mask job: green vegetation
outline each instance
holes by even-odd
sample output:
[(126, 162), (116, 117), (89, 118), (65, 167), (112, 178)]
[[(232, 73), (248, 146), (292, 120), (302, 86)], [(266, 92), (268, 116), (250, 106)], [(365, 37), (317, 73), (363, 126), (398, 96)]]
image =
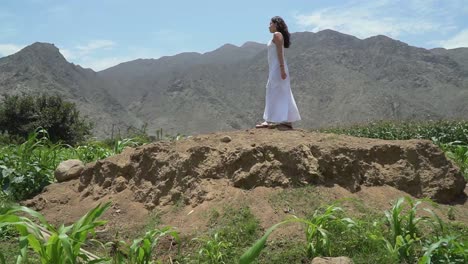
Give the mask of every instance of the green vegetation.
[(222, 215), (218, 211), (213, 211), (210, 216), (210, 222), (212, 227), (208, 234), (200, 238), (194, 240), (198, 242), (195, 247), (199, 248), (197, 256), (198, 263), (236, 263), (239, 257), (246, 248), (257, 238), (260, 233), (259, 221), (254, 216), (248, 207), (235, 208), (231, 206), (224, 208)]
[[(360, 203), (353, 204), (354, 209), (360, 212), (359, 216), (349, 216), (340, 204), (324, 205), (313, 186), (284, 191), (269, 200), (274, 209), (287, 211), (292, 216), (264, 231), (248, 207), (213, 209), (208, 216), (210, 229), (196, 238), (187, 240), (170, 227), (158, 227), (161, 223), (160, 212), (156, 212), (153, 218), (140, 237), (130, 241), (117, 239), (110, 242), (100, 242), (92, 238), (96, 228), (106, 223), (97, 219), (107, 210), (108, 204), (94, 209), (74, 224), (67, 226), (53, 227), (39, 214), (27, 208), (15, 206), (15, 201), (31, 197), (53, 181), (53, 171), (62, 160), (75, 159), (90, 162), (120, 153), (128, 146), (136, 147), (152, 140), (144, 133), (135, 133), (131, 138), (81, 142), (70, 141), (73, 145), (61, 143), (67, 140), (50, 135), (50, 126), (43, 125), (40, 130), (24, 125), (19, 127), (30, 134), (0, 134), (0, 264), (13, 262), (19, 259), (21, 263), (163, 263), (169, 255), (174, 263), (298, 263), (310, 261), (314, 256), (348, 256), (358, 263), (468, 263), (468, 228), (465, 223), (456, 223), (457, 211), (451, 206), (446, 215), (451, 222), (445, 222), (431, 210), (421, 213), (421, 201), (400, 198), (388, 212), (373, 212)], [(468, 176), (468, 121), (439, 121), (437, 122), (415, 123), (376, 122), (367, 125), (321, 130), (326, 132), (385, 139), (429, 139), (436, 144), (459, 166), (466, 177)], [(286, 225), (300, 225), (302, 232), (297, 240), (275, 238), (270, 241), (271, 234)], [(182, 135), (164, 137), (162, 129), (157, 131), (156, 140), (182, 140)], [(29, 112), (24, 102), (12, 105), (25, 111), (19, 113), (26, 117)], [(165, 247), (167, 237), (177, 248), (177, 254)], [(5, 112), (6, 106), (0, 106), (0, 122), (5, 122)], [(86, 253), (83, 248), (88, 249), (96, 253)], [(19, 247), (14, 247), (12, 242), (18, 242)]]
[[(466, 263), (468, 259), (468, 227), (445, 222), (431, 210), (424, 208), (429, 214), (421, 214), (419, 208), (422, 201), (414, 201), (408, 198), (399, 198), (388, 212), (367, 218), (353, 218), (346, 216), (346, 212), (335, 204), (319, 208), (307, 217), (301, 218), (294, 215), (268, 229), (262, 237), (254, 243), (260, 232), (258, 222), (248, 208), (226, 208), (223, 213), (218, 215), (216, 223), (207, 234), (192, 240), (190, 247), (183, 252), (178, 249), (172, 263), (282, 263), (286, 260), (296, 263), (310, 260), (316, 256), (349, 256), (357, 263)], [(110, 205), (106, 204), (97, 206), (76, 222), (68, 226), (54, 227), (47, 222), (42, 215), (25, 207), (9, 206), (0, 209), (0, 227), (7, 226), (14, 227), (20, 249), (1, 243), (0, 264), (16, 258), (20, 264), (32, 259), (37, 263), (127, 263), (136, 264), (162, 263), (163, 259), (171, 259), (170, 252), (164, 243), (175, 244), (179, 248), (182, 243), (179, 233), (172, 227), (152, 228), (141, 237), (130, 242), (116, 239), (110, 242), (104, 243), (92, 238), (97, 227), (104, 225), (106, 221), (98, 220)], [(269, 236), (277, 229), (287, 224), (299, 224), (304, 231), (305, 239), (296, 241), (274, 241), (267, 246)], [(96, 253), (85, 251), (84, 247), (96, 250), (100, 246), (106, 251)]]
[(130, 244), (123, 240), (118, 240), (106, 243), (103, 247), (108, 249), (110, 259), (112, 263), (118, 264), (122, 263), (131, 264), (149, 264), (154, 263), (153, 258), (153, 253), (158, 245), (160, 239), (168, 236), (172, 237), (177, 244), (180, 244), (179, 234), (171, 227), (165, 227), (161, 229), (154, 229), (149, 231), (141, 238), (136, 239)]
[(379, 122), (371, 122), (367, 124), (355, 125), (347, 127), (327, 128), (319, 130), (321, 132), (333, 133), (338, 134), (343, 134), (360, 137), (374, 138), (390, 140), (397, 140), (420, 139), (434, 140), (439, 143), (445, 144), (453, 142), (460, 142), (461, 144), (468, 145), (468, 121), (438, 121), (416, 122), (377, 121)]
[[(86, 263), (93, 262), (98, 258), (91, 254), (82, 250), (82, 247), (89, 238), (87, 234), (93, 234), (96, 228), (105, 224), (105, 222), (97, 220), (108, 207), (110, 203), (102, 206), (100, 205), (89, 212), (75, 223), (69, 226), (62, 225), (58, 228), (54, 227), (48, 223), (42, 215), (32, 210), (25, 207), (14, 206), (10, 208), (2, 208), (0, 216), (0, 227), (7, 226), (14, 226), (19, 234), (19, 242), (20, 248), (16, 263), (28, 263), (28, 258), (29, 250), (33, 250), (36, 254), (42, 264), (54, 263), (58, 264), (65, 263), (79, 263), (84, 261)], [(21, 215), (27, 214), (36, 221)], [(2, 262), (2, 255), (0, 255), (0, 262)], [(3, 263), (5, 262), (3, 257)]]
[(47, 132), (44, 129), (37, 132), (30, 134), (28, 140), (18, 146), (14, 145), (0, 146), (0, 178), (1, 194), (9, 197), (15, 200), (19, 200), (27, 198), (41, 191), (47, 185), (53, 181), (53, 172), (61, 160), (67, 159), (73, 156), (70, 151), (62, 151), (67, 148), (60, 144), (54, 144), (49, 141)]
[[(338, 216), (337, 212), (342, 212), (341, 208), (334, 205), (328, 206), (323, 212), (317, 211), (309, 218), (299, 218), (294, 216), (269, 228), (261, 239), (257, 240), (240, 258), (240, 263), (244, 264), (253, 263), (265, 247), (266, 241), (274, 230), (285, 224), (294, 223), (302, 223), (306, 232), (305, 259), (311, 259), (316, 256), (335, 256), (344, 255), (357, 258), (362, 261), (356, 263), (466, 263), (468, 259), (468, 240), (466, 226), (462, 234), (454, 230), (439, 217), (429, 209), (425, 210), (431, 213), (432, 217), (422, 217), (418, 216), (417, 208), (421, 201), (414, 201), (408, 198), (399, 198), (390, 211), (385, 211), (385, 217), (374, 221), (372, 225), (362, 222)], [(341, 244), (345, 242), (350, 249), (339, 250), (335, 247), (331, 247), (331, 244)], [(344, 233), (352, 233), (354, 237), (354, 245), (345, 240), (350, 237)], [(368, 254), (369, 258), (363, 259), (361, 254)], [(365, 243), (370, 240), (376, 243)], [(408, 206), (405, 208), (405, 200)]]
[(22, 94), (24, 95), (5, 95), (0, 105), (0, 133), (7, 133), (12, 136), (21, 138), (26, 141), (29, 134), (37, 128), (41, 127), (48, 131), (49, 139), (55, 143), (60, 141), (72, 145), (83, 141), (85, 137), (91, 134), (92, 124), (82, 117), (77, 109), (75, 104), (64, 101), (60, 96), (38, 95), (40, 96)]
[[(86, 163), (109, 157), (120, 153), (127, 147), (136, 147), (150, 142), (150, 137), (144, 134), (138, 133), (134, 133), (131, 138), (118, 138), (110, 140), (100, 141), (88, 141), (74, 146), (52, 141), (48, 132), (44, 128), (40, 128), (30, 133), (26, 140), (19, 140), (23, 143), (16, 143), (17, 141), (10, 138), (4, 140), (2, 145), (0, 141), (0, 198), (4, 197), (13, 200), (23, 200), (31, 197), (42, 191), (43, 188), (54, 181), (53, 173), (60, 162), (70, 159), (78, 159)], [(180, 140), (184, 138), (182, 135), (173, 136), (167, 135), (159, 140)]]

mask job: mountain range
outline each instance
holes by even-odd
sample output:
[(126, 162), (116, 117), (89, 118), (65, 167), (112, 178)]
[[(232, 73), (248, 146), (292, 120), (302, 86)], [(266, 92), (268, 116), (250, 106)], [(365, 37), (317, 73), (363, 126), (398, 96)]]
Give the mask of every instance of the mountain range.
[[(266, 45), (253, 42), (247, 42), (240, 47), (228, 44), (208, 53), (186, 53), (154, 59), (139, 59), (123, 63), (99, 72), (67, 62), (54, 45), (46, 43), (35, 43), (12, 55), (0, 59), (0, 93), (43, 92), (58, 94), (68, 100), (76, 103), (80, 111), (96, 123), (95, 136), (108, 137), (113, 133), (124, 132), (130, 127), (140, 128), (145, 126), (149, 134), (154, 134), (156, 129), (162, 128), (165, 133), (196, 134), (217, 131), (251, 128), (262, 119), (268, 70)], [(363, 39), (330, 30), (315, 32), (300, 32), (291, 34), (292, 46), (285, 51), (290, 73), (292, 89), (303, 120), (297, 123), (298, 127), (311, 128), (351, 124), (383, 119), (404, 120), (466, 119), (468, 115), (468, 48), (446, 49), (439, 48), (430, 50), (411, 46), (405, 43), (381, 35)]]

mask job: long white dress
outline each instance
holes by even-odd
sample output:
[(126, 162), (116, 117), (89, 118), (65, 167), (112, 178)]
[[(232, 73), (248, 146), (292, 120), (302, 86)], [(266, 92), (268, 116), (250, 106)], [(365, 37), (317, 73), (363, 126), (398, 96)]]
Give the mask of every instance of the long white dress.
[(288, 67), (285, 59), (283, 56), (284, 62), (284, 66), (287, 76), (285, 80), (281, 79), (280, 64), (278, 57), (276, 46), (271, 39), (268, 44), (268, 55), (269, 75), (266, 87), (266, 98), (264, 115), (263, 117), (265, 121), (270, 122), (278, 123), (299, 121), (301, 118), (295, 101), (291, 89)]

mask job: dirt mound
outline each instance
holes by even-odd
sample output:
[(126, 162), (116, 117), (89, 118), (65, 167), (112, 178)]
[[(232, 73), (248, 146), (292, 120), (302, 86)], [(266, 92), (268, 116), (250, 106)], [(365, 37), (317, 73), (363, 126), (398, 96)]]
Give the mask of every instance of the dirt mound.
[(91, 196), (93, 200), (98, 200), (108, 195), (118, 194), (126, 190), (132, 193), (129, 198), (144, 205), (148, 209), (181, 201), (187, 204), (198, 204), (209, 198), (210, 194), (204, 187), (207, 179), (226, 179), (232, 186), (243, 189), (250, 189), (261, 186), (266, 187), (292, 187), (312, 184), (330, 186), (336, 184), (352, 192), (357, 192), (364, 186), (376, 186), (389, 185), (416, 197), (427, 197), (442, 203), (449, 203), (464, 193), (465, 181), (457, 167), (447, 159), (442, 151), (428, 140), (389, 141), (360, 138), (331, 134), (323, 134), (301, 131), (281, 131), (261, 129), (236, 132), (218, 133), (193, 137), (185, 140), (172, 142), (160, 142), (136, 148), (128, 148), (122, 154), (92, 163), (87, 164), (80, 177), (78, 190), (81, 200)]
[(336, 184), (352, 192), (359, 191), (362, 186), (377, 186), (388, 185), (417, 197), (427, 197), (442, 203), (449, 203), (464, 193), (465, 181), (457, 167), (447, 159), (442, 151), (429, 141), (420, 140), (400, 141), (385, 141), (299, 131), (248, 130), (250, 131), (222, 133), (198, 136), (178, 142), (161, 142), (127, 150), (119, 155), (87, 165), (81, 175), (78, 190), (82, 199), (89, 196), (96, 200), (108, 195), (130, 190), (133, 194), (133, 200), (144, 204), (146, 208), (151, 209), (158, 206), (182, 201), (186, 204), (199, 204), (210, 196), (204, 187), (206, 179), (227, 179), (232, 186), (243, 189), (250, 189), (261, 186), (266, 187), (287, 187), (309, 185), (309, 184), (331, 186)]
[[(468, 208), (464, 191), (466, 184), (458, 168), (446, 158), (441, 150), (429, 141), (420, 140), (398, 141), (375, 140), (330, 134), (323, 134), (301, 131), (280, 131), (265, 129), (201, 135), (177, 142), (160, 142), (126, 150), (122, 154), (86, 165), (79, 179), (50, 185), (44, 192), (25, 204), (43, 213), (52, 222), (73, 222), (100, 202), (113, 201), (112, 208), (105, 215), (110, 230), (126, 231), (147, 225), (151, 215), (151, 209), (165, 213), (160, 219), (166, 224), (178, 227), (183, 232), (193, 232), (206, 227), (208, 211), (228, 204), (249, 206), (260, 220), (264, 228), (282, 220), (292, 210), (296, 212), (316, 205), (303, 204), (302, 199), (326, 203), (339, 199), (351, 197), (363, 201), (368, 207), (388, 209), (390, 201), (408, 194), (414, 197), (428, 197), (443, 203), (456, 202), (460, 220), (468, 222)], [(288, 204), (281, 198), (274, 204), (271, 197), (292, 189)], [(299, 186), (315, 186), (313, 190), (305, 192)]]

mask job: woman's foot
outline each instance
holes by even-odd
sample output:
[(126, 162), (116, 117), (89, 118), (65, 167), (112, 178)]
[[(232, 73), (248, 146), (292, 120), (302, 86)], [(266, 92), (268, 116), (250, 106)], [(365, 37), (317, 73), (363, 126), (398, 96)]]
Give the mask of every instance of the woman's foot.
[(268, 128), (270, 124), (269, 123), (265, 121), (265, 122), (260, 123), (262, 124), (258, 124), (254, 127), (257, 128)]
[(292, 123), (288, 122), (284, 122), (286, 123), (281, 123), (276, 126), (277, 129), (282, 131), (287, 130), (293, 130), (293, 128)]

